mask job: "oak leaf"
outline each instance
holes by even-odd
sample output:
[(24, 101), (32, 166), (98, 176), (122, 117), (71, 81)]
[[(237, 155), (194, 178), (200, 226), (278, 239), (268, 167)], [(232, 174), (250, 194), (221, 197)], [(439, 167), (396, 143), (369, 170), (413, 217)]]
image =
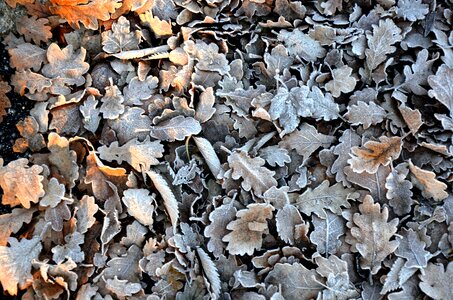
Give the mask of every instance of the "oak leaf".
[(345, 234), (346, 228), (344, 221), (342, 217), (327, 211), (324, 219), (318, 217), (314, 215), (312, 219), (314, 229), (310, 235), (310, 239), (317, 247), (317, 251), (321, 254), (335, 254), (337, 250), (341, 244), (339, 237)]
[(367, 194), (359, 208), (360, 212), (353, 215), (353, 221), (348, 224), (353, 241), (353, 245), (362, 256), (360, 263), (362, 268), (370, 270), (372, 274), (376, 274), (381, 268), (381, 263), (387, 256), (395, 251), (399, 244), (398, 240), (390, 240), (396, 232), (399, 220), (396, 218), (387, 223), (389, 211), (387, 207), (384, 207), (381, 213), (381, 207), (379, 203), (374, 203), (373, 198)]
[(49, 9), (54, 14), (56, 14), (67, 21), (69, 25), (77, 29), (80, 28), (79, 22), (83, 24), (87, 29), (98, 30), (98, 20), (106, 21), (110, 19), (110, 14), (116, 12), (114, 11), (122, 5), (118, 0), (51, 0)]
[(355, 147), (351, 148), (352, 154), (348, 162), (354, 171), (360, 173), (365, 171), (371, 174), (376, 173), (380, 165), (387, 166), (392, 161), (398, 158), (402, 149), (402, 137), (392, 137), (380, 136), (379, 142), (371, 141), (366, 142), (361, 148)]
[(50, 21), (45, 18), (37, 18), (37, 16), (30, 16), (32, 17), (23, 16), (16, 21), (16, 28), (18, 33), (24, 35), (26, 41), (30, 42), (32, 39), (34, 43), (38, 45), (42, 42), (46, 43), (52, 36), (51, 27), (46, 25)]
[(119, 280), (115, 275), (113, 279), (107, 279), (106, 282), (106, 286), (105, 284), (106, 289), (116, 295), (121, 299), (132, 296), (132, 295), (138, 293), (141, 289), (142, 291), (142, 286), (138, 283), (129, 282), (128, 280)]
[(357, 199), (360, 195), (353, 189), (344, 188), (339, 182), (329, 187), (329, 181), (325, 180), (318, 186), (314, 189), (308, 188), (303, 194), (299, 196), (295, 205), (305, 214), (309, 217), (313, 212), (319, 217), (323, 219), (327, 217), (327, 209), (338, 215), (340, 215), (342, 211), (341, 207), (349, 208), (350, 206), (347, 199)]
[(303, 160), (305, 161), (320, 147), (326, 148), (330, 146), (333, 141), (335, 141), (335, 137), (319, 133), (316, 128), (309, 124), (305, 123), (300, 126), (300, 129), (284, 137), (282, 141), (278, 145), (289, 150), (295, 149), (298, 154), (303, 156)]
[(425, 249), (426, 243), (420, 236), (417, 232), (410, 228), (408, 229), (403, 228), (400, 236), (395, 239), (399, 241), (399, 245), (395, 252), (396, 255), (406, 259), (405, 267), (410, 268), (416, 268), (423, 269), (427, 267), (428, 261), (432, 256), (430, 252)]
[(20, 71), (31, 69), (35, 71), (39, 70), (46, 59), (46, 50), (43, 49), (35, 45), (28, 43), (24, 43), (16, 46), (16, 47), (8, 49), (8, 52), (10, 56), (11, 62), (11, 66), (15, 68)]
[(0, 215), (0, 246), (6, 246), (8, 239), (12, 233), (17, 233), (22, 227), (23, 223), (30, 223), (32, 219), (33, 214), (36, 212), (36, 208), (25, 209), (19, 208), (14, 208), (10, 214), (4, 214)]
[(11, 103), (7, 95), (7, 93), (11, 91), (11, 88), (7, 82), (1, 81), (0, 82), (0, 124), (3, 120), (3, 117), (7, 114), (7, 110), (10, 106), (11, 108)]
[(150, 226), (154, 223), (153, 215), (154, 211), (154, 207), (153, 203), (155, 200), (148, 190), (144, 189), (127, 189), (124, 193), (122, 200), (124, 204), (128, 209), (128, 213), (141, 223), (146, 226)]
[(423, 1), (421, 0), (398, 0), (397, 13), (398, 16), (403, 18), (406, 20), (413, 22), (425, 19), (425, 17), (429, 12), (429, 5), (421, 2)]
[(435, 75), (430, 75), (428, 78), (428, 82), (432, 89), (428, 91), (428, 95), (433, 98), (435, 98), (441, 103), (448, 108), (450, 112), (450, 116), (453, 116), (453, 68), (444, 64), (440, 66)]
[(74, 53), (73, 46), (69, 44), (66, 48), (62, 49), (55, 43), (52, 43), (47, 50), (47, 60), (50, 62), (42, 67), (42, 74), (49, 78), (54, 78), (58, 77), (62, 78), (65, 84), (79, 86), (85, 83), (85, 79), (82, 75), (86, 73), (89, 69), (90, 65), (84, 61), (86, 56), (86, 51), (82, 46), (79, 51)]
[(201, 130), (201, 126), (199, 122), (195, 119), (191, 117), (185, 117), (180, 115), (171, 119), (162, 122), (155, 126), (152, 125), (150, 135), (155, 138), (164, 141), (168, 141), (172, 142), (176, 140), (180, 141), (184, 139), (188, 136), (198, 134)]
[(204, 234), (209, 240), (207, 245), (207, 249), (216, 257), (218, 257), (222, 254), (225, 247), (222, 240), (224, 236), (228, 234), (227, 226), (230, 222), (234, 220), (237, 212), (236, 208), (233, 205), (233, 201), (228, 204), (221, 205), (211, 212), (209, 216), (210, 224), (205, 227)]
[(323, 280), (314, 269), (309, 270), (300, 263), (296, 262), (291, 265), (287, 263), (283, 264), (278, 262), (264, 280), (266, 283), (281, 287), (281, 292), (284, 299), (291, 300), (306, 300), (315, 299), (319, 293), (324, 289)]
[(421, 281), (419, 284), (420, 289), (427, 295), (434, 299), (438, 300), (451, 299), (453, 298), (453, 291), (451, 283), (451, 280), (453, 276), (453, 262), (449, 262), (445, 270), (442, 264), (429, 263), (427, 267), (421, 275), (419, 275)]
[(281, 30), (278, 35), (278, 40), (283, 42), (287, 48), (290, 55), (294, 56), (298, 56), (310, 62), (313, 62), (320, 58), (324, 57), (327, 51), (321, 46), (319, 42), (313, 39), (308, 35), (304, 33), (299, 29), (296, 29), (290, 32), (286, 30)]
[(228, 163), (232, 171), (232, 178), (236, 180), (242, 177), (243, 180), (241, 185), (244, 190), (249, 191), (253, 189), (254, 193), (259, 196), (261, 195), (270, 188), (277, 185), (277, 181), (272, 176), (276, 173), (263, 166), (265, 162), (262, 158), (258, 157), (253, 158), (243, 151), (239, 151), (231, 154), (228, 158)]
[(131, 34), (130, 29), (130, 22), (122, 15), (116, 22), (112, 24), (112, 29), (108, 31), (102, 32), (102, 40), (103, 50), (108, 53), (115, 53), (123, 51), (132, 50), (137, 50), (141, 39), (141, 33), (137, 30)]
[(44, 177), (40, 175), (43, 171), (42, 167), (38, 165), (34, 165), (31, 167), (27, 167), (28, 160), (24, 158), (20, 158), (11, 162), (5, 167), (0, 166), (0, 185), (3, 191), (2, 204), (14, 206), (21, 204), (26, 208), (30, 208), (31, 203), (37, 203), (40, 197), (44, 196), (45, 193), (42, 182)]
[(262, 236), (268, 229), (267, 219), (272, 218), (274, 208), (269, 204), (263, 204), (256, 203), (252, 204), (249, 204), (246, 209), (239, 210), (236, 214), (237, 219), (229, 223), (226, 228), (232, 231), (221, 239), (228, 243), (227, 250), (234, 255), (243, 255), (245, 254), (252, 255), (255, 250), (260, 250), (262, 243)]
[(65, 193), (65, 187), (62, 183), (61, 185), (56, 178), (51, 178), (48, 183), (47, 186), (46, 190), (46, 194), (41, 198), (40, 203), (41, 206), (55, 208), (60, 202), (64, 197)]
[(110, 85), (105, 88), (105, 95), (101, 99), (102, 104), (99, 111), (102, 113), (105, 119), (117, 119), (120, 115), (124, 113), (125, 109), (123, 102), (124, 102), (124, 98), (119, 89), (115, 84), (114, 86), (112, 81), (110, 81)]
[(389, 175), (386, 180), (385, 186), (388, 190), (386, 195), (389, 200), (389, 204), (393, 209), (394, 213), (400, 216), (408, 213), (411, 211), (411, 207), (414, 202), (412, 198), (413, 193), (412, 193), (411, 189), (413, 186), (411, 182), (405, 179), (408, 174), (409, 170), (406, 163), (402, 163), (394, 168)]
[(40, 236), (34, 236), (31, 240), (23, 239), (20, 241), (14, 238), (9, 238), (8, 243), (9, 241), (10, 246), (0, 246), (0, 263), (2, 267), (2, 272), (0, 272), (0, 281), (3, 288), (6, 291), (11, 295), (17, 295), (18, 287), (21, 289), (25, 288), (33, 282), (31, 273), (32, 265), (32, 261), (38, 258), (42, 248)]
[(77, 221), (77, 228), (78, 232), (84, 234), (93, 226), (96, 221), (94, 214), (98, 211), (99, 207), (95, 202), (94, 197), (84, 195), (79, 203), (78, 209), (76, 213)]
[(85, 259), (85, 254), (81, 249), (80, 245), (84, 243), (84, 235), (76, 231), (67, 235), (66, 235), (64, 239), (66, 243), (63, 245), (58, 245), (51, 249), (53, 254), (52, 259), (58, 264), (62, 263), (65, 259), (69, 258), (76, 263), (81, 262)]
[(411, 181), (416, 187), (422, 191), (422, 195), (427, 198), (432, 198), (436, 201), (442, 200), (448, 197), (448, 193), (446, 192), (447, 186), (446, 184), (436, 179), (436, 173), (421, 169), (410, 161), (409, 160), (409, 168), (411, 172)]
[(353, 125), (358, 125), (363, 124), (363, 128), (366, 129), (370, 127), (371, 125), (375, 125), (381, 123), (387, 115), (386, 111), (382, 107), (377, 105), (373, 102), (366, 103), (362, 101), (358, 101), (356, 105), (350, 105), (346, 114), (345, 113), (345, 118)]

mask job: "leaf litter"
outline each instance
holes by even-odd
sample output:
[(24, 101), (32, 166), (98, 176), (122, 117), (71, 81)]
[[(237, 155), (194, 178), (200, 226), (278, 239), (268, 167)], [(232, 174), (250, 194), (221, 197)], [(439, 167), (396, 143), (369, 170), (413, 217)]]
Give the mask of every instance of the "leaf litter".
[(11, 146), (19, 159), (0, 158), (1, 205), (11, 209), (0, 217), (0, 282), (5, 295), (18, 295), (25, 299), (421, 299), (452, 299), (453, 257), (453, 92), (452, 11), (450, 2), (414, 0), (372, 1), (321, 0), (316, 2), (287, 1), (119, 0), (7, 0), (7, 9), (20, 15), (1, 37), (15, 74), (0, 79), (0, 122), (10, 114), (13, 90), (30, 101), (30, 115), (16, 123), (18, 132)]

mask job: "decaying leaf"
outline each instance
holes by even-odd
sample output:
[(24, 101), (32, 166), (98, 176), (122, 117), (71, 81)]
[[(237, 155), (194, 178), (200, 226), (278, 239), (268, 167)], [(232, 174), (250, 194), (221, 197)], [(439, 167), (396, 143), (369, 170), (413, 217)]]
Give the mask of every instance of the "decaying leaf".
[(367, 34), (367, 39), (368, 49), (365, 50), (366, 60), (366, 65), (370, 73), (374, 70), (382, 63), (386, 60), (388, 54), (390, 54), (396, 51), (396, 47), (393, 46), (395, 43), (400, 42), (402, 38), (401, 34), (401, 30), (392, 20), (388, 18), (384, 20), (380, 20), (378, 25), (373, 25), (373, 30), (372, 34)]
[(141, 223), (144, 225), (151, 226), (154, 221), (153, 215), (154, 211), (154, 207), (153, 203), (155, 200), (148, 190), (144, 189), (127, 189), (124, 193), (122, 200), (124, 204), (128, 209), (128, 213)]
[(354, 191), (356, 190), (344, 188), (341, 184), (337, 183), (333, 186), (329, 186), (329, 182), (325, 180), (313, 190), (309, 188), (303, 194), (299, 196), (296, 205), (303, 213), (309, 216), (314, 213), (319, 217), (325, 219), (327, 216), (326, 210), (329, 210), (336, 214), (340, 215), (342, 211), (341, 207), (349, 208), (350, 206), (347, 199), (355, 199), (360, 195)]
[(414, 185), (422, 191), (422, 195), (427, 198), (431, 198), (435, 200), (435, 201), (439, 201), (444, 199), (448, 197), (448, 193), (445, 191), (448, 186), (444, 183), (436, 179), (436, 173), (424, 170), (416, 166), (409, 160), (409, 168), (411, 172), (411, 180)]
[(293, 300), (298, 300), (296, 299), (305, 300), (314, 299), (324, 288), (323, 281), (315, 270), (309, 270), (300, 263), (288, 264), (277, 263), (272, 271), (266, 276), (265, 282), (281, 287), (282, 296), (286, 299)]
[(159, 164), (158, 158), (162, 158), (163, 154), (164, 148), (160, 141), (150, 141), (149, 136), (145, 141), (141, 142), (137, 141), (137, 139), (133, 139), (121, 146), (118, 146), (117, 140), (108, 146), (103, 146), (97, 149), (101, 159), (109, 161), (116, 161), (120, 164), (125, 161), (138, 171), (149, 170), (151, 166)]
[(25, 208), (30, 208), (31, 203), (37, 203), (40, 197), (44, 196), (45, 194), (43, 187), (42, 181), (44, 177), (40, 175), (44, 169), (38, 165), (34, 165), (28, 168), (28, 160), (23, 158), (11, 162), (5, 167), (0, 167), (0, 185), (3, 191), (2, 204), (5, 205), (16, 206), (20, 204)]
[(122, 5), (116, 0), (111, 1), (109, 0), (74, 0), (70, 1), (64, 0), (51, 0), (51, 5), (49, 8), (51, 12), (58, 15), (65, 20), (72, 26), (76, 28), (80, 28), (79, 22), (83, 24), (86, 28), (95, 30), (98, 29), (98, 20), (107, 21), (110, 17), (110, 13), (114, 12), (116, 8), (120, 7)]
[(32, 261), (38, 258), (42, 248), (41, 239), (38, 235), (30, 239), (23, 239), (19, 241), (13, 237), (8, 239), (9, 246), (0, 246), (0, 262), (2, 266), (2, 272), (0, 272), (0, 281), (4, 290), (13, 295), (17, 295), (18, 288), (23, 289), (32, 282), (31, 267), (32, 269)]
[(362, 148), (354, 147), (351, 150), (353, 155), (351, 157), (348, 161), (354, 171), (360, 173), (364, 171), (372, 174), (377, 172), (380, 165), (387, 166), (391, 162), (399, 157), (402, 147), (402, 139), (399, 137), (392, 137), (380, 136), (379, 142), (371, 141), (365, 143)]
[(261, 195), (267, 190), (273, 186), (277, 186), (277, 181), (273, 178), (274, 172), (269, 170), (263, 166), (265, 162), (262, 158), (258, 157), (253, 158), (249, 156), (246, 152), (240, 151), (231, 154), (228, 158), (228, 163), (232, 171), (232, 178), (236, 180), (242, 177), (242, 187), (247, 191), (253, 190), (256, 195)]
[(339, 97), (343, 93), (348, 93), (354, 90), (355, 85), (357, 80), (351, 76), (353, 69), (348, 66), (343, 66), (340, 68), (334, 69), (332, 72), (332, 80), (326, 83), (325, 87), (327, 91), (331, 92), (334, 97)]
[(451, 284), (451, 279), (453, 275), (453, 262), (449, 262), (445, 270), (444, 265), (440, 264), (429, 263), (423, 274), (419, 276), (421, 280), (419, 284), (421, 290), (429, 296), (434, 299), (438, 300), (445, 299), (449, 299), (453, 297), (453, 292)]
[(246, 209), (240, 210), (236, 213), (236, 220), (230, 222), (226, 228), (233, 232), (231, 232), (222, 238), (223, 241), (228, 243), (227, 250), (234, 255), (243, 255), (245, 254), (252, 255), (255, 250), (260, 250), (262, 243), (262, 236), (268, 229), (267, 219), (272, 218), (274, 208), (268, 204), (260, 204), (256, 203), (248, 205)]
[(73, 45), (69, 45), (62, 50), (56, 43), (52, 43), (47, 50), (47, 60), (50, 62), (42, 67), (42, 74), (49, 78), (54, 78), (58, 77), (63, 79), (63, 82), (69, 85), (75, 85), (79, 86), (85, 83), (85, 79), (82, 75), (86, 73), (91, 65), (84, 61), (86, 56), (86, 50), (83, 48), (74, 53)]
[(317, 131), (315, 127), (306, 123), (301, 125), (299, 130), (294, 132), (289, 135), (285, 136), (279, 144), (279, 146), (283, 147), (290, 150), (294, 149), (298, 154), (303, 156), (305, 162), (320, 146), (325, 148), (329, 147), (331, 143), (335, 140), (335, 137), (322, 134)]
[(359, 125), (363, 124), (363, 128), (366, 129), (373, 125), (379, 124), (383, 121), (387, 114), (385, 110), (381, 107), (373, 102), (366, 103), (362, 101), (358, 101), (356, 105), (352, 105), (348, 107), (348, 111), (345, 115), (345, 118), (353, 125)]
[(352, 224), (347, 224), (351, 229), (352, 241), (354, 246), (362, 257), (360, 263), (362, 268), (370, 270), (372, 274), (376, 274), (381, 268), (381, 263), (387, 256), (395, 251), (399, 244), (397, 240), (390, 240), (397, 231), (398, 219), (387, 222), (388, 218), (388, 208), (384, 207), (381, 213), (381, 207), (379, 203), (374, 203), (372, 197), (367, 195), (359, 207), (360, 213), (354, 213)]

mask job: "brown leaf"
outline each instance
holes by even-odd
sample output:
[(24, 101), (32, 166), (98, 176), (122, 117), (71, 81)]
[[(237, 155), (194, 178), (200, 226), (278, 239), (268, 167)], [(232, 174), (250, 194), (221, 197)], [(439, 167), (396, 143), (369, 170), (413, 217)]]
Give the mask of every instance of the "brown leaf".
[(17, 47), (8, 49), (9, 54), (11, 59), (11, 66), (15, 68), (20, 71), (31, 69), (35, 71), (39, 70), (46, 59), (46, 50), (43, 49), (35, 45), (28, 43), (18, 44)]
[(252, 255), (255, 250), (260, 250), (262, 243), (262, 236), (268, 229), (268, 225), (266, 219), (272, 218), (274, 208), (269, 204), (261, 204), (255, 203), (247, 206), (247, 208), (237, 212), (236, 216), (237, 220), (232, 221), (227, 225), (227, 229), (233, 231), (221, 239), (225, 242), (228, 242), (227, 250), (232, 254), (244, 255), (245, 254)]
[(348, 241), (362, 256), (360, 263), (362, 268), (370, 270), (372, 274), (376, 274), (381, 268), (381, 263), (387, 256), (395, 251), (399, 244), (398, 240), (390, 240), (396, 232), (399, 220), (396, 218), (389, 222), (387, 222), (389, 212), (387, 207), (383, 207), (382, 213), (380, 203), (375, 204), (371, 196), (367, 195), (359, 207), (360, 213), (353, 214), (353, 221), (347, 224), (351, 229), (352, 241)]
[(26, 41), (30, 42), (32, 39), (34, 43), (38, 45), (42, 42), (46, 43), (52, 36), (51, 30), (51, 26), (46, 26), (49, 22), (49, 20), (44, 18), (39, 19), (35, 16), (27, 17), (28, 16), (23, 16), (16, 21), (16, 28), (18, 32), (24, 36)]
[(10, 106), (11, 108), (11, 103), (7, 95), (6, 94), (11, 91), (11, 87), (9, 86), (7, 82), (1, 81), (0, 82), (0, 124), (3, 120), (3, 117), (7, 114), (7, 110)]
[(416, 187), (422, 191), (422, 195), (427, 198), (431, 198), (435, 200), (435, 201), (439, 201), (444, 199), (448, 197), (448, 193), (446, 192), (447, 186), (446, 184), (436, 179), (436, 173), (424, 170), (415, 165), (409, 160), (409, 168), (411, 172), (411, 181)]
[(269, 170), (263, 166), (265, 162), (262, 158), (258, 157), (252, 158), (244, 151), (239, 151), (231, 154), (228, 158), (228, 163), (232, 171), (232, 178), (236, 180), (242, 177), (242, 188), (247, 191), (253, 190), (255, 194), (259, 196), (273, 186), (277, 186), (277, 181), (273, 178), (274, 172)]
[(41, 166), (35, 165), (28, 167), (28, 160), (24, 158), (20, 158), (11, 162), (5, 167), (0, 167), (0, 185), (3, 191), (2, 204), (5, 205), (16, 206), (20, 204), (26, 208), (30, 208), (31, 203), (37, 203), (40, 197), (44, 196), (45, 192), (43, 188), (42, 181), (44, 177), (40, 175), (44, 169)]
[(379, 142), (371, 141), (365, 143), (362, 148), (354, 147), (351, 150), (353, 155), (351, 155), (352, 158), (348, 160), (348, 162), (354, 171), (358, 173), (365, 171), (371, 174), (376, 173), (380, 165), (387, 166), (392, 161), (398, 158), (401, 152), (402, 146), (402, 137), (392, 137), (380, 136)]

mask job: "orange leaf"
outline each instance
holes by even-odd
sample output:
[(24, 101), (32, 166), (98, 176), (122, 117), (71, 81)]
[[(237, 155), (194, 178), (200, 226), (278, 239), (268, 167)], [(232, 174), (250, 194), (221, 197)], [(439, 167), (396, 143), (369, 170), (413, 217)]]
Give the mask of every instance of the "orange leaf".
[(56, 14), (67, 21), (72, 27), (79, 29), (80, 27), (79, 22), (81, 22), (86, 28), (96, 30), (98, 29), (98, 20), (106, 21), (106, 20), (110, 19), (110, 14), (115, 12), (116, 9), (122, 5), (117, 0), (95, 0), (91, 1), (85, 0), (50, 0), (51, 3), (50, 10), (53, 14)]

